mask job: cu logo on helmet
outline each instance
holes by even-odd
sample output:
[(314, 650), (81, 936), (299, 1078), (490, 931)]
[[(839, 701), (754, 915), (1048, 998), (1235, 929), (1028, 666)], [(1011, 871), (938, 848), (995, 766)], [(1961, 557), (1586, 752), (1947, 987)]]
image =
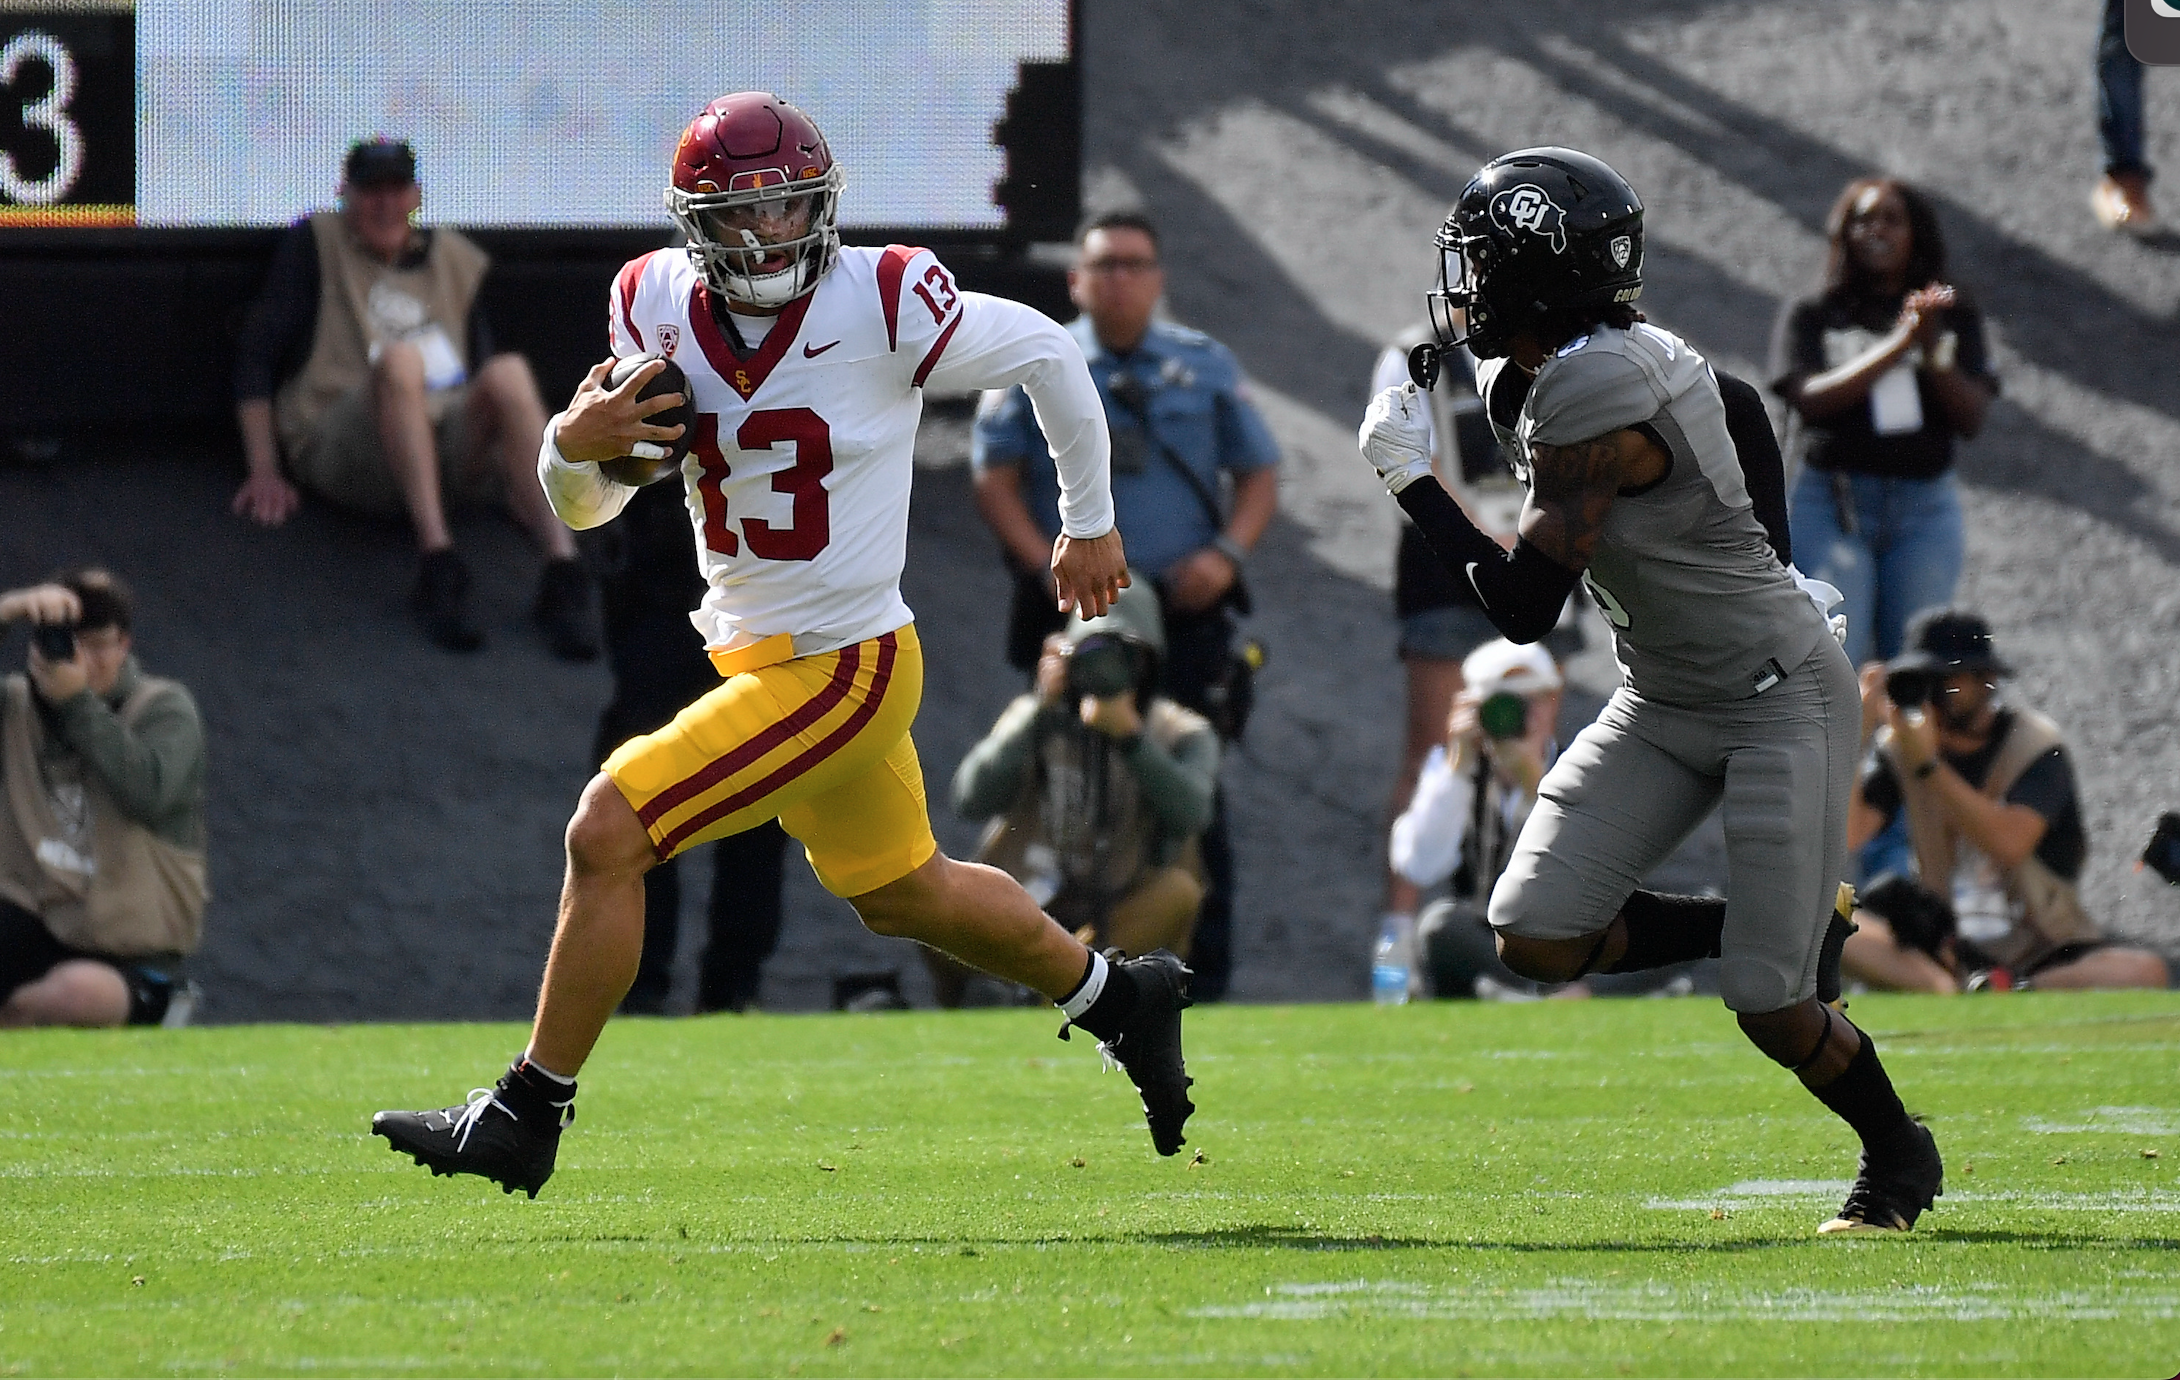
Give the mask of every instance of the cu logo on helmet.
[(1563, 211), (1544, 189), (1533, 184), (1522, 184), (1498, 193), (1491, 202), (1490, 213), (1493, 220), (1509, 231), (1518, 230), (1549, 239), (1555, 254), (1565, 253), (1566, 243)]

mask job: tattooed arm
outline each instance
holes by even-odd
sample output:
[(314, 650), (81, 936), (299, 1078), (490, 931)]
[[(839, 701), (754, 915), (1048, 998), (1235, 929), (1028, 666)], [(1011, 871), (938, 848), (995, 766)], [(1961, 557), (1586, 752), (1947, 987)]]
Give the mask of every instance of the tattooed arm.
[(1532, 488), (1519, 525), (1521, 536), (1557, 564), (1579, 574), (1591, 562), (1611, 504), (1624, 491), (1644, 487), (1665, 476), (1670, 459), (1642, 432), (1623, 429), (1586, 442), (1565, 446), (1531, 445)]
[(1670, 465), (1665, 453), (1639, 432), (1624, 429), (1592, 441), (1566, 447), (1532, 446), (1532, 490), (1520, 524), (1521, 536), (1511, 551), (1503, 550), (1476, 529), (1433, 476), (1417, 477), (1397, 491), (1397, 499), (1447, 566), (1470, 580), (1495, 628), (1512, 642), (1533, 643), (1555, 627), (1567, 599), (1594, 554), (1610, 504), (1619, 494), (1657, 481)]

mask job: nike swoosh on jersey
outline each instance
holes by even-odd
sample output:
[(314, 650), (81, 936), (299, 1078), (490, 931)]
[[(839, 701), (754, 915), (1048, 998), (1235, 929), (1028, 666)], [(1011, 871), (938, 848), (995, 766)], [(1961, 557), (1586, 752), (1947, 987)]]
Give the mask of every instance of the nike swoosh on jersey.
[(822, 346), (814, 346), (806, 343), (803, 351), (806, 358), (814, 358), (837, 346), (841, 342), (836, 340)]

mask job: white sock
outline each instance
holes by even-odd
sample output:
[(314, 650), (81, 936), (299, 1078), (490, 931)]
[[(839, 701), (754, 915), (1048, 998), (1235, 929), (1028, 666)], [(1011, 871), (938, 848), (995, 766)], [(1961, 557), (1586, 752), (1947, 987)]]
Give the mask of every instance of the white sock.
[(1092, 1006), (1105, 989), (1110, 966), (1104, 956), (1093, 951), (1088, 972), (1073, 994), (1057, 1004), (1070, 1021), (1077, 1020)]
[(521, 1060), (531, 1069), (563, 1087), (573, 1087), (577, 1079), (559, 1074), (545, 1067), (526, 1051)]

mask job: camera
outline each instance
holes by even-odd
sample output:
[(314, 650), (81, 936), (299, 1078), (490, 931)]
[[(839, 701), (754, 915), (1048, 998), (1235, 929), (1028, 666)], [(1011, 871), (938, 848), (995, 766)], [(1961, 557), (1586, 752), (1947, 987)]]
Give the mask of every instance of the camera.
[(1889, 699), (1903, 710), (1927, 705), (1936, 695), (1939, 678), (1933, 671), (1918, 667), (1907, 667), (1888, 671), (1885, 681), (1885, 690)]
[(1067, 658), (1066, 685), (1069, 696), (1106, 698), (1135, 690), (1141, 653), (1127, 639), (1108, 633), (1092, 633), (1074, 644)]
[(1528, 730), (1529, 701), (1523, 696), (1509, 691), (1501, 691), (1488, 697), (1477, 707), (1477, 718), (1480, 729), (1490, 739), (1501, 741), (1522, 738)]
[(31, 634), (33, 643), (41, 655), (49, 661), (73, 661), (76, 655), (76, 634), (73, 624), (41, 623), (33, 626)]
[(2180, 813), (2167, 812), (2162, 814), (2141, 858), (2142, 863), (2148, 866), (2171, 884), (2180, 885)]

